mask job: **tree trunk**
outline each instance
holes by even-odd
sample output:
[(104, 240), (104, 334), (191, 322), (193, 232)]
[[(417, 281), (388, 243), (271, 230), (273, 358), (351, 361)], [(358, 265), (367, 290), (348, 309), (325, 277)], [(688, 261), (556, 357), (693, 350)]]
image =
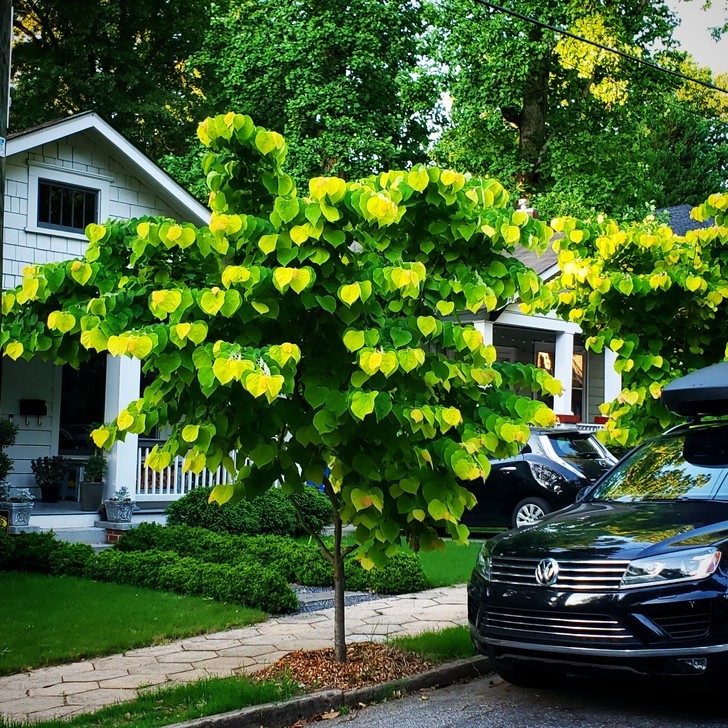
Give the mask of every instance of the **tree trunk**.
[[(540, 174), (540, 167), (546, 139), (546, 124), (548, 109), (548, 97), (550, 70), (550, 50), (545, 50), (542, 55), (533, 58), (530, 63), (528, 76), (523, 88), (523, 104), (520, 120), (519, 154), (524, 166), (522, 181), (526, 193), (531, 194), (537, 190)], [(539, 28), (532, 30), (531, 41), (543, 41), (543, 30)]]
[(344, 556), (342, 552), (342, 522), (337, 510), (334, 510), (334, 547), (333, 551), (334, 563), (334, 637), (335, 657), (338, 662), (346, 662), (345, 604), (344, 594), (345, 590)]

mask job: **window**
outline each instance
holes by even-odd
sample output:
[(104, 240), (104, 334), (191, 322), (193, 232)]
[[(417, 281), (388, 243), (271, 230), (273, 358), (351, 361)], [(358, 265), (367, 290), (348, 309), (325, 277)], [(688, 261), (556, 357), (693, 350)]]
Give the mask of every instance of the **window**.
[(94, 189), (65, 184), (45, 179), (38, 179), (38, 197), (37, 220), (39, 227), (76, 232), (83, 234), (87, 225), (98, 220), (98, 205), (99, 191)]

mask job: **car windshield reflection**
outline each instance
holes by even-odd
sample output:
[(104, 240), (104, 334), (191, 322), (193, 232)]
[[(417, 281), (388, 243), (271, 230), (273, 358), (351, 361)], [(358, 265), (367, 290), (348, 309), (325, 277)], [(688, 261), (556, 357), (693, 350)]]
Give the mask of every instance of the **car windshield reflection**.
[(630, 502), (682, 500), (702, 500), (718, 497), (728, 499), (727, 477), (728, 471), (728, 456), (716, 457), (716, 452), (725, 452), (725, 430), (718, 430), (712, 433), (701, 432), (701, 439), (691, 438), (689, 433), (648, 443), (635, 451), (618, 466), (588, 497), (589, 501)]

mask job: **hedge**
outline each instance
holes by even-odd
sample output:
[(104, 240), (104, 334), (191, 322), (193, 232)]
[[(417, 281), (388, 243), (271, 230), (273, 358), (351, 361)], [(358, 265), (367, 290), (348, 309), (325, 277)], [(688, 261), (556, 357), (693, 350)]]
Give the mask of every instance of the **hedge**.
[(223, 533), (257, 535), (266, 534), (288, 536), (301, 535), (308, 532), (301, 524), (291, 499), (295, 500), (309, 529), (317, 533), (332, 521), (332, 507), (328, 498), (314, 487), (305, 487), (302, 492), (289, 497), (279, 488), (271, 488), (263, 494), (250, 501), (245, 500), (233, 505), (229, 504), (207, 503), (212, 488), (196, 488), (169, 506), (167, 510), (167, 525), (197, 526)]
[[(184, 557), (192, 557), (212, 563), (226, 563), (233, 564), (255, 562), (277, 569), (287, 581), (310, 586), (329, 586), (333, 584), (332, 567), (316, 544), (300, 544), (288, 538), (277, 536), (237, 536), (211, 532), (206, 529), (181, 526), (164, 526), (147, 522), (127, 532), (115, 547), (127, 551), (171, 550)], [(391, 594), (407, 593), (421, 590), (428, 587), (418, 556), (408, 552), (399, 552), (386, 566), (366, 571), (352, 554), (344, 561), (348, 589)]]

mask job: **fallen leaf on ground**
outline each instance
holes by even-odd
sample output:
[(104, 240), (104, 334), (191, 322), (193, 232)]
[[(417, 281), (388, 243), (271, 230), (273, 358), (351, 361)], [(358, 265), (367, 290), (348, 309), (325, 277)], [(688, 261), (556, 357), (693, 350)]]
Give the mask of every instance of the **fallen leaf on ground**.
[(333, 689), (345, 690), (387, 682), (427, 671), (434, 665), (415, 654), (382, 644), (370, 642), (353, 643), (347, 647), (347, 662), (341, 663), (336, 661), (333, 648), (314, 650), (298, 650), (289, 652), (275, 663), (257, 672), (255, 676), (258, 680), (278, 679), (285, 678), (297, 683), (306, 691)]

